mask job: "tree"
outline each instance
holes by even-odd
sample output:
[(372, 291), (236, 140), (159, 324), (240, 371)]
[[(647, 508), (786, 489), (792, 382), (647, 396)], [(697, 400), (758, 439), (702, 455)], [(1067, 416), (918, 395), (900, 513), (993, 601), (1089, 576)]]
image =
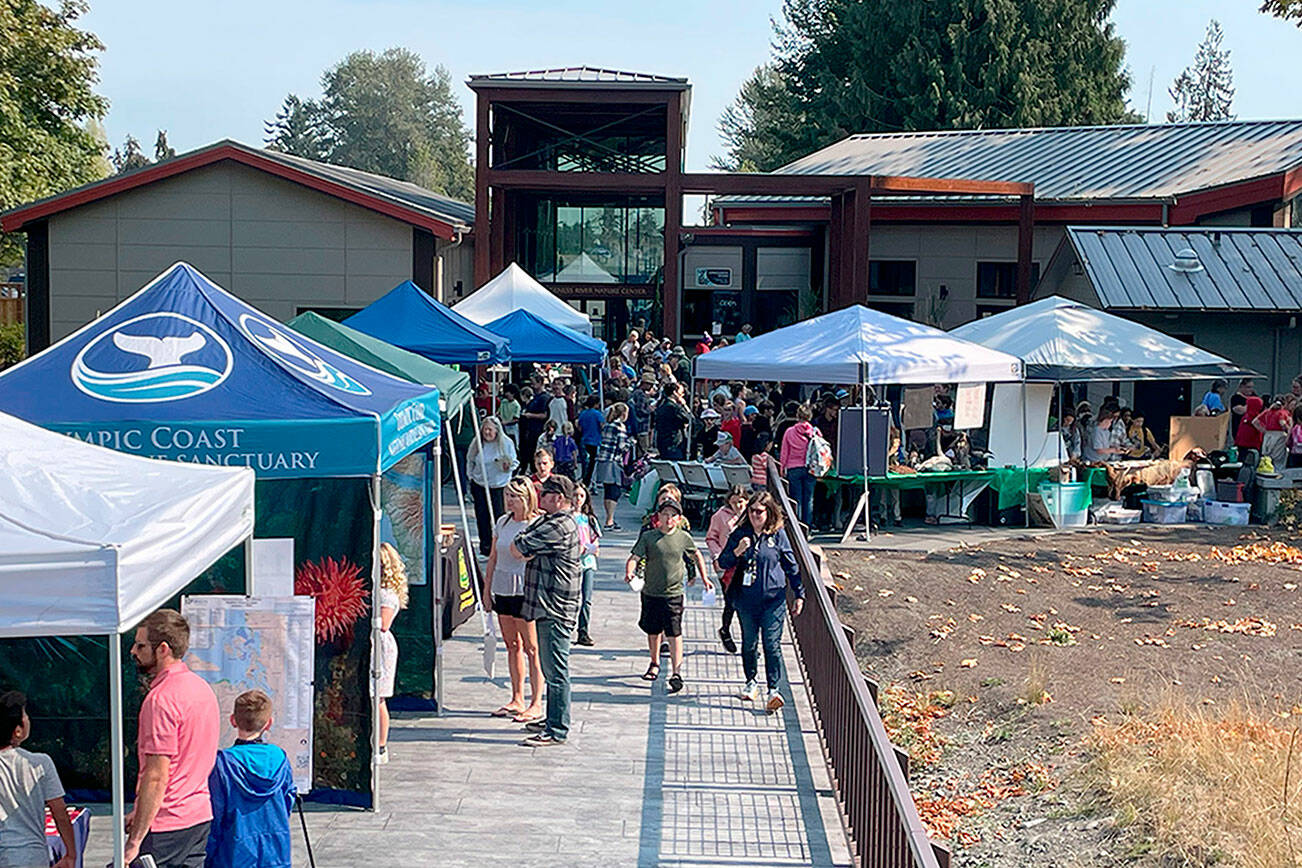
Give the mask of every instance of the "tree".
[(1130, 81), (1123, 65), (1124, 44), (1108, 20), (1115, 0), (892, 0), (784, 0), (783, 21), (777, 24), (772, 75), (762, 69), (748, 81), (721, 124), (728, 152), (718, 163), (738, 167), (750, 160), (758, 170), (767, 171), (857, 132), (1106, 124), (1139, 120), (1124, 104)]
[(155, 145), (155, 153), (154, 162), (160, 162), (170, 159), (176, 156), (176, 150), (169, 145), (166, 130), (160, 129), (157, 134)]
[(1205, 36), (1198, 48), (1194, 63), (1183, 71), (1174, 81), (1169, 91), (1176, 107), (1166, 114), (1167, 122), (1221, 121), (1234, 118), (1231, 112), (1234, 93), (1232, 69), (1230, 65), (1230, 51), (1221, 48), (1223, 33), (1218, 22), (1214, 18), (1208, 25)]
[(323, 74), (321, 101), (304, 101), (290, 94), (274, 120), (266, 123), (267, 145), (273, 149), (406, 180), (450, 196), (466, 199), (473, 198), (473, 174), (469, 161), (470, 134), (452, 90), (450, 73), (439, 65), (430, 73), (417, 53), (393, 47), (379, 54), (369, 51), (353, 52)]
[(139, 140), (128, 134), (121, 149), (114, 149), (111, 159), (117, 173), (121, 173), (141, 168), (150, 165), (151, 161), (143, 152)]
[(324, 159), (327, 153), (322, 126), (322, 117), (319, 105), (313, 101), (303, 101), (296, 95), (288, 94), (274, 120), (265, 122), (264, 128), (266, 136), (265, 141), (269, 149), (317, 160)]
[(1302, 0), (1265, 0), (1258, 11), (1286, 20), (1293, 20), (1302, 28)]
[[(0, 4), (0, 104), (0, 211), (102, 178), (102, 145), (89, 125), (105, 116), (108, 102), (92, 90), (98, 81), (98, 52), (104, 48), (95, 35), (74, 26), (88, 7), (77, 0), (66, 0), (55, 10), (37, 0), (3, 0)], [(22, 239), (16, 236), (0, 236), (0, 262), (15, 262), (21, 257)]]

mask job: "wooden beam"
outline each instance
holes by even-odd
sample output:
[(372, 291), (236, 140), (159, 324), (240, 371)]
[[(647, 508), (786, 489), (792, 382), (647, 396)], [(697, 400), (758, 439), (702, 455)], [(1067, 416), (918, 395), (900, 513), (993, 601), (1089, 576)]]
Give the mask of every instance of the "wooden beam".
[(841, 264), (844, 254), (843, 235), (842, 237), (844, 203), (842, 194), (837, 194), (831, 197), (828, 218), (828, 297), (827, 302), (829, 310), (835, 310), (841, 308), (842, 288)]
[(478, 94), (476, 106), (476, 134), (475, 219), (480, 229), (474, 246), (473, 269), (473, 288), (477, 289), (492, 278), (490, 263), (489, 233), (485, 230), (491, 218), (489, 207), (490, 192), (487, 180), (490, 158), (490, 126), (489, 103), (484, 94)]
[(868, 291), (869, 257), (871, 226), (871, 203), (872, 199), (868, 184), (862, 183), (856, 186), (855, 195), (855, 235), (851, 241), (854, 261), (854, 276), (842, 306), (847, 306), (861, 302), (866, 299)]
[(1030, 300), (1031, 292), (1034, 221), (1034, 196), (1023, 194), (1020, 198), (1019, 208), (1018, 237), (1017, 278), (1016, 294), (1017, 304), (1027, 304)]
[(666, 115), (666, 149), (664, 255), (662, 303), (662, 335), (669, 337), (676, 343), (680, 340), (680, 310), (681, 304), (679, 243), (682, 221), (683, 190), (681, 185), (683, 153), (681, 98), (681, 93), (674, 95), (668, 105)]
[(494, 188), (506, 189), (546, 191), (588, 191), (618, 193), (650, 193), (663, 191), (667, 182), (667, 173), (644, 173), (557, 172), (542, 170), (491, 169), (487, 171), (487, 183)]

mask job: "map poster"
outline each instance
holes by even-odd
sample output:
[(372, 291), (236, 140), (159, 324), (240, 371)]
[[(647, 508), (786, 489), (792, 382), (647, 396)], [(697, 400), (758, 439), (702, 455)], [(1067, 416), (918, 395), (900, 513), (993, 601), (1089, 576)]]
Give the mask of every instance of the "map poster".
[(267, 740), (283, 748), (291, 764), (295, 785), (303, 795), (312, 789), (312, 752), (314, 656), (314, 599), (306, 596), (267, 598), (221, 595), (196, 595), (182, 598), (182, 612), (191, 626), (190, 647), (184, 662), (213, 687), (220, 709), (222, 739), (219, 747), (229, 747), (235, 739), (235, 729), (228, 723), (236, 697), (247, 690), (260, 689), (272, 699), (274, 721)]

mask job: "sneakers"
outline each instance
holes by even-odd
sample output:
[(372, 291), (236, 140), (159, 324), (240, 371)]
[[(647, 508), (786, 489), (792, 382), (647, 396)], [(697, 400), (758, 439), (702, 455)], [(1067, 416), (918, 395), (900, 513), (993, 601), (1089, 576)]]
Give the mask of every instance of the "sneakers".
[(589, 634), (580, 634), (574, 643), (581, 646), (593, 647), (596, 644)]
[(556, 739), (548, 733), (542, 732), (524, 739), (520, 742), (521, 746), (534, 747), (551, 747), (564, 745), (566, 742), (562, 739)]
[(742, 700), (754, 702), (759, 700), (760, 694), (760, 688), (756, 682), (749, 681), (739, 695)]
[(524, 730), (531, 733), (540, 733), (544, 731), (546, 726), (545, 721), (534, 721), (524, 725)]
[(783, 707), (784, 701), (781, 695), (776, 691), (769, 692), (766, 704), (766, 710), (768, 714), (774, 714)]
[(718, 631), (718, 635), (723, 646), (728, 653), (733, 654), (737, 653), (737, 647), (728, 629), (721, 627)]
[(387, 746), (380, 746), (378, 750), (378, 754), (376, 762), (380, 765), (388, 764), (389, 760), (389, 755), (387, 750)]

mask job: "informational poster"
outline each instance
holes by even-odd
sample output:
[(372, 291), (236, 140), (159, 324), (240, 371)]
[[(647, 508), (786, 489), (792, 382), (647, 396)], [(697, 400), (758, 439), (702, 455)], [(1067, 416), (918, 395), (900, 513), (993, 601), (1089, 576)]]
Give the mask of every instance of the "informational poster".
[(957, 387), (953, 428), (957, 430), (964, 430), (982, 427), (984, 420), (984, 413), (986, 389), (986, 383), (961, 384)]
[(294, 538), (270, 538), (253, 540), (253, 574), (247, 589), (251, 595), (265, 597), (290, 597), (294, 595)]
[(906, 387), (903, 391), (901, 421), (902, 426), (905, 431), (932, 427), (934, 418), (933, 402), (935, 393), (930, 385), (920, 387)]
[(190, 646), (184, 662), (213, 687), (219, 703), (223, 749), (233, 744), (236, 730), (228, 724), (236, 696), (256, 688), (266, 693), (272, 701), (274, 722), (266, 740), (281, 747), (290, 759), (295, 785), (301, 794), (312, 790), (314, 643), (315, 599), (305, 596), (277, 598), (218, 595), (183, 596), (182, 612), (191, 626)]

